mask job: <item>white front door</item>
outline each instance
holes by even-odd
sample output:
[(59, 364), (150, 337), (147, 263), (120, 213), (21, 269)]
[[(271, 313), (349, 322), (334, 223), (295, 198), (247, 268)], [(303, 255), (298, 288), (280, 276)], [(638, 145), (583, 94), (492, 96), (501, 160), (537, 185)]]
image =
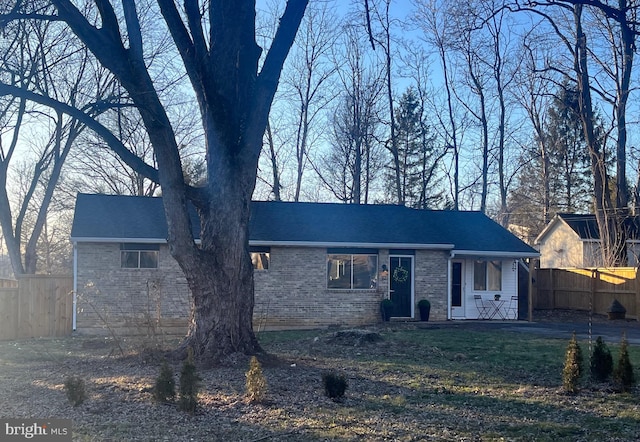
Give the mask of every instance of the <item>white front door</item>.
[(465, 319), (464, 273), (464, 261), (452, 261), (451, 266), (451, 291), (450, 295), (451, 307), (451, 319)]

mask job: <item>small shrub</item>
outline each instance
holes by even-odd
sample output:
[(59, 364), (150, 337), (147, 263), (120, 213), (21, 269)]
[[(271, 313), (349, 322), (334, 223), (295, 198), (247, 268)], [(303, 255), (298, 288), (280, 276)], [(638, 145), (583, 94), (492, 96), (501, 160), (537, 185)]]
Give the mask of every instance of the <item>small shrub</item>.
[(200, 383), (200, 378), (197, 373), (195, 364), (193, 360), (193, 351), (190, 347), (188, 350), (188, 356), (183, 365), (180, 377), (180, 386), (179, 390), (180, 394), (178, 405), (180, 410), (191, 413), (194, 413), (197, 407), (198, 401), (198, 397), (197, 399)]
[(250, 362), (249, 370), (245, 373), (246, 379), (246, 392), (249, 402), (261, 402), (265, 397), (267, 389), (267, 384), (266, 379), (263, 374), (261, 364), (255, 356), (252, 356)]
[(623, 334), (618, 361), (613, 373), (614, 380), (618, 386), (623, 391), (627, 391), (635, 384), (635, 380), (633, 371), (633, 367), (630, 361), (628, 350), (628, 343), (625, 335)]
[(64, 384), (64, 388), (68, 399), (71, 404), (75, 407), (83, 403), (87, 398), (84, 380), (77, 376), (70, 376), (65, 379)]
[(175, 386), (175, 381), (173, 376), (173, 372), (165, 360), (160, 368), (160, 372), (156, 380), (153, 393), (154, 395), (154, 399), (158, 402), (165, 403), (173, 401), (176, 395)]
[(562, 375), (563, 379), (563, 386), (566, 392), (571, 393), (576, 393), (578, 390), (579, 381), (583, 371), (582, 362), (582, 353), (574, 332), (566, 350), (565, 361)]
[(334, 371), (329, 371), (322, 374), (322, 379), (324, 387), (325, 395), (333, 400), (341, 400), (343, 397), (348, 386), (348, 383), (345, 375)]
[(380, 304), (380, 308), (382, 316), (383, 321), (389, 321), (393, 313), (394, 307), (394, 302), (389, 299), (383, 299)]
[(590, 360), (590, 370), (592, 378), (597, 381), (604, 382), (610, 377), (613, 371), (613, 358), (607, 346), (600, 335), (596, 340), (596, 341)]

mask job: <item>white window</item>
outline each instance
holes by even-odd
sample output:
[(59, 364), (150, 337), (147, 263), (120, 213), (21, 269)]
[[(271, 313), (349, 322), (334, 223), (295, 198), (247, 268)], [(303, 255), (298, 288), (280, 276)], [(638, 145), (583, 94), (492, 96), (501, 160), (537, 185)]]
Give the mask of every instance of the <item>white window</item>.
[(159, 244), (153, 244), (123, 243), (120, 247), (121, 268), (134, 268), (145, 269), (158, 268)]
[(377, 272), (378, 254), (364, 254), (346, 253), (344, 254), (327, 254), (327, 287), (331, 289), (374, 289), (377, 285)]
[(474, 262), (474, 291), (502, 291), (502, 261), (490, 261), (478, 260)]

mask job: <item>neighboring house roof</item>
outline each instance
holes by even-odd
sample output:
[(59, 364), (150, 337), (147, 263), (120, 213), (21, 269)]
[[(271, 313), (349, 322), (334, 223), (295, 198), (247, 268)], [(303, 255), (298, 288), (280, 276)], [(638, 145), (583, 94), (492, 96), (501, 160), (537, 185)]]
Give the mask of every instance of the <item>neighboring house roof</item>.
[[(480, 212), (417, 210), (395, 205), (359, 205), (324, 203), (264, 202), (254, 201), (251, 206), (250, 241), (251, 245), (315, 245), (329, 247), (353, 247), (420, 248), (452, 250), (458, 255), (483, 253), (500, 256), (538, 256), (538, 252)], [(78, 194), (71, 236), (73, 241), (149, 242), (166, 241), (167, 231), (161, 198), (125, 196)], [(199, 225), (196, 211), (191, 210), (195, 237), (199, 239)]]
[[(587, 241), (600, 241), (600, 234), (595, 214), (578, 214), (558, 213), (552, 220), (543, 230), (538, 236), (535, 241), (536, 244), (542, 242), (547, 234), (557, 223), (562, 222), (568, 225), (576, 234), (580, 240)], [(640, 240), (640, 217), (636, 216), (629, 216), (624, 219), (625, 227), (629, 240)]]

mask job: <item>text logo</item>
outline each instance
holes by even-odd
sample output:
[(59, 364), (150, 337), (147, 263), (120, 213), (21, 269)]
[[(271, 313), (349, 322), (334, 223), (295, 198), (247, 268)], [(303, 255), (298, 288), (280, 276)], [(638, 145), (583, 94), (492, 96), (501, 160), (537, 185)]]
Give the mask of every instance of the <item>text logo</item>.
[(23, 441), (50, 442), (72, 442), (71, 420), (61, 419), (0, 419), (0, 442)]

